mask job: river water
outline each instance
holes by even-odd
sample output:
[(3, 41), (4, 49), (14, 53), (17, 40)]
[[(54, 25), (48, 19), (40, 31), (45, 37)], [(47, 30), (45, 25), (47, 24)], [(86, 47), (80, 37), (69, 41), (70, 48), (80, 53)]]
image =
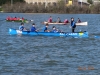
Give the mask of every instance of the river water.
[[(100, 38), (94, 38), (95, 34), (96, 35), (100, 36), (100, 14), (42, 14), (16, 13), (0, 13), (0, 75), (100, 75)], [(45, 26), (40, 23), (50, 18), (48, 17), (52, 15), (53, 21), (56, 21), (57, 17), (60, 17), (63, 22), (66, 18), (70, 20), (71, 17), (74, 17), (75, 21), (79, 18), (83, 21), (88, 21), (88, 26), (77, 26), (76, 31), (84, 30), (89, 32), (89, 38), (72, 38), (62, 37), (58, 37), (34, 36), (13, 36), (8, 34), (8, 30), (9, 28), (13, 28), (18, 29), (18, 28), (20, 25), (20, 23), (10, 22), (6, 22), (5, 19), (7, 16), (18, 17), (23, 17), (29, 20), (34, 20), (34, 23), (35, 23), (37, 28), (40, 30)], [(55, 25), (58, 28), (65, 32), (71, 32), (69, 25)], [(28, 22), (30, 23), (25, 23), (25, 26), (28, 30), (31, 26), (31, 25), (33, 22)], [(49, 25), (50, 30), (53, 25)]]

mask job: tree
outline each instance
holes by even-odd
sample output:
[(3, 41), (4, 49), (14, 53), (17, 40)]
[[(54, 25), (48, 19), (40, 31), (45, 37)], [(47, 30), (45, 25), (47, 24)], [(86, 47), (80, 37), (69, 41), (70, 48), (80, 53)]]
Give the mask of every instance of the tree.
[(88, 3), (93, 4), (93, 1), (91, 0), (87, 0)]
[[(10, 2), (11, 4), (11, 0), (0, 0), (0, 6), (8, 2)], [(13, 0), (13, 3), (20, 2), (25, 2), (25, 0)]]
[(57, 7), (59, 10), (60, 11), (65, 11), (66, 13), (66, 5), (65, 7), (66, 4), (64, 0), (59, 0), (57, 3)]

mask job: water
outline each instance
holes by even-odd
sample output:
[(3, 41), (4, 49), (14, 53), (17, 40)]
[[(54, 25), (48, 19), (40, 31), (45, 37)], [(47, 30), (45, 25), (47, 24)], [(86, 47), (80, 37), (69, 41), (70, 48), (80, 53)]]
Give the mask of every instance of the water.
[[(100, 73), (100, 48), (99, 41), (100, 43), (100, 38), (94, 38), (95, 34), (97, 36), (100, 36), (100, 27), (99, 29), (100, 21), (100, 15), (98, 14), (31, 14), (25, 13), (27, 14), (21, 13), (0, 13), (0, 75), (99, 75)], [(52, 16), (55, 22), (58, 16), (60, 17), (62, 21), (66, 18), (70, 20), (71, 17), (74, 17), (76, 21), (78, 17), (79, 18), (83, 21), (88, 21), (88, 26), (77, 26), (76, 30), (74, 31), (84, 30), (89, 32), (89, 38), (76, 38), (58, 37), (53, 37), (35, 36), (12, 36), (8, 34), (8, 30), (9, 28), (13, 28), (18, 29), (18, 28), (20, 25), (20, 23), (10, 22), (6, 22), (5, 19), (8, 16), (16, 17), (14, 16), (20, 17), (24, 17), (28, 19), (29, 20), (34, 20), (35, 24), (36, 22), (36, 27), (40, 29), (41, 31), (43, 27), (45, 26), (40, 23), (42, 22), (49, 18), (49, 16)], [(68, 26), (56, 25), (56, 27), (66, 32), (72, 32), (68, 24)], [(33, 22), (29, 23), (25, 23), (25, 26), (28, 30), (31, 26), (31, 25)], [(49, 26), (50, 30), (52, 26)]]

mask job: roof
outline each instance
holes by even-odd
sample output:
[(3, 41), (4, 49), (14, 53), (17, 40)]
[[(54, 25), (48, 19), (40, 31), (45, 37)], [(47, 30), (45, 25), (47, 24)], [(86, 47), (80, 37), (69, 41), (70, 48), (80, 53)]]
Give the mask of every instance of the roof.
[(88, 0), (78, 0), (78, 2), (80, 2), (88, 4), (90, 4), (86, 1)]

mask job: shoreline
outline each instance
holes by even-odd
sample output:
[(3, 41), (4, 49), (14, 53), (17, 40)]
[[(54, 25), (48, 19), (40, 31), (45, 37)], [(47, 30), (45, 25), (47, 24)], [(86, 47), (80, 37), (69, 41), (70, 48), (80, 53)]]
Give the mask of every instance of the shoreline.
[(22, 14), (20, 13), (25, 14), (100, 14), (98, 13), (28, 13), (16, 12), (6, 12), (0, 11), (0, 13), (7, 13), (12, 14), (16, 13), (14, 14), (18, 13)]

